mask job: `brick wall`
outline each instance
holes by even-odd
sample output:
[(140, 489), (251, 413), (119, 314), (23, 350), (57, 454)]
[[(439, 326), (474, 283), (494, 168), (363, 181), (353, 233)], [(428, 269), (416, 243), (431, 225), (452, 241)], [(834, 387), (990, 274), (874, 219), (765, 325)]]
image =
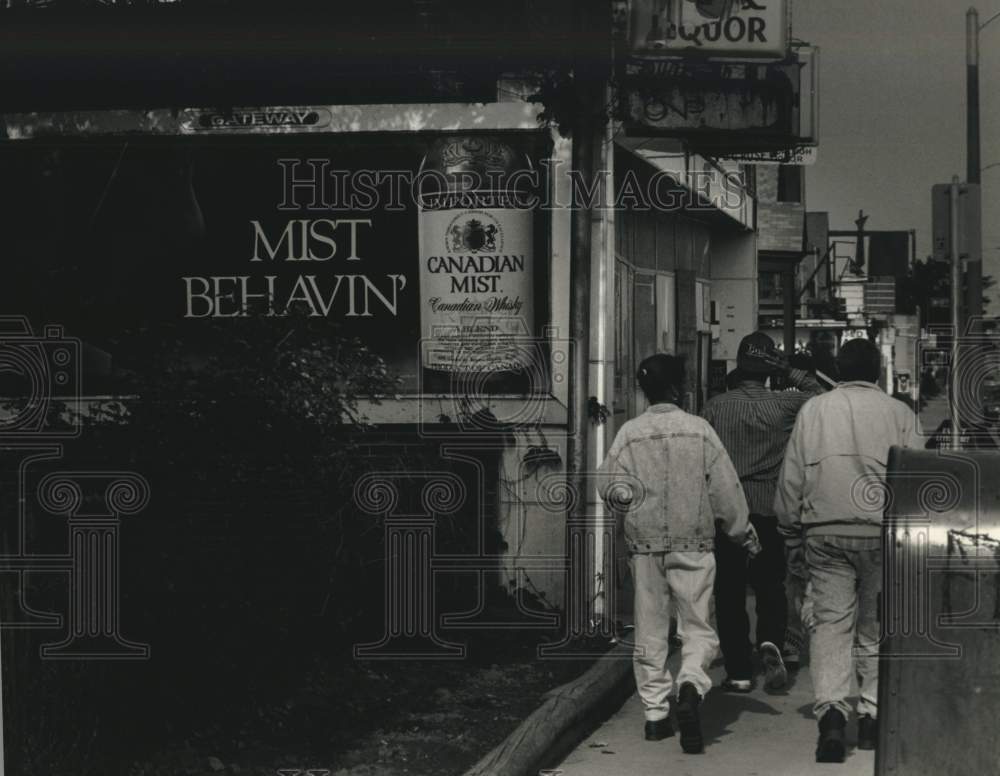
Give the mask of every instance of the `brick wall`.
[(797, 252), (803, 249), (805, 222), (805, 206), (801, 203), (777, 203), (779, 166), (774, 165), (757, 165), (758, 216), (758, 250), (763, 251), (782, 251)]

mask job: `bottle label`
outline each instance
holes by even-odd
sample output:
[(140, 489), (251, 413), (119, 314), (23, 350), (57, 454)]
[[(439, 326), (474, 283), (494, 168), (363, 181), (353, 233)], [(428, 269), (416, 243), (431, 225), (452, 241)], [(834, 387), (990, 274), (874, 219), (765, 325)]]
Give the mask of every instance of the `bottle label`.
[[(420, 209), (419, 219), (421, 316), (423, 340), (423, 367), (452, 372), (478, 373), (522, 370), (530, 366), (533, 352), (529, 342), (534, 325), (533, 211), (524, 208), (475, 206), (458, 208)], [(495, 202), (488, 192), (482, 199), (487, 203)], [(477, 192), (466, 192), (461, 195), (467, 198)]]

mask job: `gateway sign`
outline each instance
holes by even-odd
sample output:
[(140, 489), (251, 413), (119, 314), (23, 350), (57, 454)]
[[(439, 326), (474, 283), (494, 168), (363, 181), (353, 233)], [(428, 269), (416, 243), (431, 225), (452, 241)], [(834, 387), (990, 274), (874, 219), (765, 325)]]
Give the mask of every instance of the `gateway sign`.
[(788, 0), (632, 0), (630, 7), (630, 28), (629, 33), (632, 55), (644, 57), (661, 57), (699, 55), (715, 58), (750, 58), (766, 60), (780, 60), (786, 56), (789, 40)]

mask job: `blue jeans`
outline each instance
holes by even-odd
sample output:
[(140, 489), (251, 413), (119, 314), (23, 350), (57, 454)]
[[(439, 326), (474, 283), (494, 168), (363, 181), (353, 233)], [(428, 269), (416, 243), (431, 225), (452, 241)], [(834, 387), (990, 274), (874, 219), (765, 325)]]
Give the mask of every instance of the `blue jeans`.
[(878, 603), (882, 585), (882, 539), (877, 537), (806, 536), (805, 553), (811, 587), (809, 593), (813, 625), (810, 637), (811, 669), (815, 694), (814, 713), (820, 718), (829, 708), (836, 708), (847, 718), (852, 710), (846, 700), (851, 690), (852, 669), (856, 673), (860, 689), (859, 714), (877, 717), (878, 653), (879, 636)]

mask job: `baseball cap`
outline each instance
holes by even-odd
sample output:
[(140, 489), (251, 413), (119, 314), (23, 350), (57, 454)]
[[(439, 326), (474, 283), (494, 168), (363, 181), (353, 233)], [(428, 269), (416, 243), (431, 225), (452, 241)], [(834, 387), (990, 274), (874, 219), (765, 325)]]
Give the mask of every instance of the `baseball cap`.
[(766, 360), (778, 355), (777, 347), (771, 337), (765, 333), (758, 331), (745, 336), (740, 343), (737, 354), (737, 361), (738, 369), (749, 374), (768, 375), (773, 374), (776, 368)]

